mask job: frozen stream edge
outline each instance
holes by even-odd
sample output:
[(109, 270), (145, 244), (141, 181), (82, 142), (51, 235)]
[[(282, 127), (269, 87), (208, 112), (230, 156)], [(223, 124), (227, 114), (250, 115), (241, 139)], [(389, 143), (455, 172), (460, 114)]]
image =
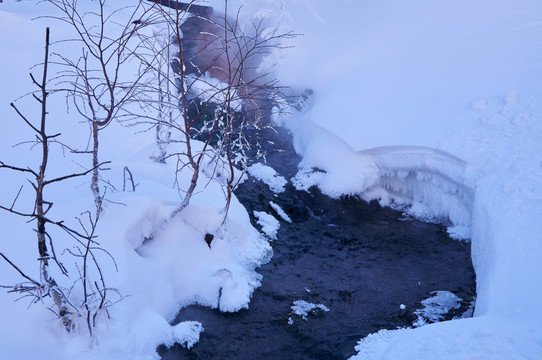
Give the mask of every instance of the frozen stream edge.
[[(531, 295), (531, 284), (542, 284), (542, 274), (535, 271), (542, 260), (542, 250), (537, 244), (539, 229), (531, 215), (534, 209), (538, 215), (542, 212), (540, 187), (533, 182), (526, 183), (525, 179), (541, 173), (539, 168), (532, 170), (530, 166), (516, 166), (518, 171), (511, 176), (500, 171), (491, 173), (441, 151), (423, 147), (384, 147), (355, 152), (345, 143), (323, 128), (303, 119), (293, 126), (296, 137), (296, 150), (303, 155), (302, 166), (296, 178), (299, 188), (316, 185), (326, 194), (337, 197), (343, 194), (357, 194), (366, 200), (378, 199), (382, 205), (399, 208), (416, 217), (427, 221), (450, 220), (449, 233), (457, 238), (464, 238), (471, 234), (473, 263), (477, 277), (477, 301), (474, 318), (434, 324), (416, 329), (393, 331), (383, 330), (360, 341), (356, 349), (360, 353), (352, 359), (469, 358), (477, 353), (485, 358), (493, 354), (501, 358), (518, 358), (518, 350), (526, 354), (525, 359), (542, 358), (542, 331), (539, 325), (542, 313), (537, 297)], [(332, 144), (333, 154), (324, 154), (320, 151), (326, 143)], [(343, 182), (340, 189), (333, 185), (339, 178)], [(337, 157), (345, 160), (337, 163)]]

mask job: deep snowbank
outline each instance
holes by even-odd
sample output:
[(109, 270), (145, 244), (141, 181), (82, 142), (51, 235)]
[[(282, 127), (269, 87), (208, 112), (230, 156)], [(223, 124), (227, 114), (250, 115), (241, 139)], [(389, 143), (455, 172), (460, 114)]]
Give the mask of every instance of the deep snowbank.
[(295, 187), (301, 190), (307, 190), (312, 186), (317, 186), (327, 195), (335, 198), (345, 195), (356, 195), (368, 201), (376, 199), (384, 206), (390, 206), (401, 210), (421, 220), (448, 224), (450, 234), (457, 239), (469, 239), (474, 195), (474, 186), (476, 171), (466, 162), (443, 151), (419, 146), (394, 146), (374, 148), (363, 151), (355, 152), (344, 142), (324, 129), (312, 123), (305, 117), (296, 120), (302, 124), (289, 123), (296, 136), (296, 151), (303, 155), (298, 174), (292, 180)]
[[(0, 352), (2, 358), (41, 359), (150, 359), (158, 357), (156, 347), (161, 344), (172, 345), (176, 342), (189, 346), (197, 342), (204, 325), (190, 320), (172, 327), (169, 323), (181, 307), (196, 303), (226, 311), (235, 311), (248, 306), (253, 290), (259, 286), (261, 276), (254, 270), (270, 258), (272, 251), (265, 237), (251, 226), (249, 216), (241, 204), (234, 198), (230, 206), (228, 218), (224, 224), (224, 191), (217, 181), (208, 181), (201, 173), (202, 182), (188, 207), (174, 218), (170, 218), (181, 198), (174, 184), (189, 182), (189, 174), (176, 174), (175, 161), (160, 165), (150, 158), (156, 148), (153, 131), (141, 132), (141, 128), (124, 127), (113, 122), (101, 134), (101, 159), (111, 160), (110, 169), (102, 175), (119, 191), (108, 190), (104, 212), (98, 225), (97, 240), (107, 252), (99, 252), (98, 256), (112, 301), (117, 301), (107, 315), (102, 311), (93, 339), (88, 338), (85, 321), (79, 318), (75, 334), (67, 334), (54, 314), (40, 304), (29, 305), (28, 298), (15, 303), (17, 296), (3, 292), (0, 298)], [(30, 19), (38, 16), (55, 14), (54, 9), (45, 2), (13, 2), (0, 3), (0, 46), (3, 55), (0, 59), (0, 112), (3, 124), (0, 140), (1, 161), (20, 166), (35, 166), (39, 152), (30, 150), (28, 144), (13, 148), (15, 144), (32, 139), (32, 134), (9, 106), (10, 102), (34, 89), (28, 76), (29, 68), (43, 59), (45, 26), (51, 26), (52, 51), (77, 59), (82, 49), (69, 42), (56, 42), (71, 37), (72, 29), (48, 18)], [(29, 275), (39, 278), (35, 234), (27, 221), (2, 210), (0, 214), (0, 226), (4, 231), (0, 243), (0, 250)], [(94, 207), (87, 178), (78, 178), (47, 190), (46, 199), (55, 203), (48, 215), (76, 228), (78, 223), (75, 217), (86, 218), (83, 212)], [(84, 147), (88, 140), (88, 125), (79, 121), (73, 108), (68, 115), (64, 96), (52, 94), (48, 107), (50, 132), (62, 132), (60, 139), (76, 147)], [(0, 204), (10, 206), (21, 184), (25, 185), (15, 207), (31, 211), (33, 202), (31, 186), (27, 186), (24, 176), (1, 168)], [(70, 278), (54, 273), (61, 286), (69, 287), (79, 278), (74, 258), (65, 249), (74, 249), (73, 239), (52, 227), (47, 229), (54, 239), (57, 252), (70, 274)], [(56, 146), (51, 153), (49, 176), (80, 171), (81, 167), (89, 167), (90, 159), (65, 152)], [(20, 275), (4, 261), (0, 261), (0, 285), (21, 283)], [(32, 122), (39, 114), (39, 107), (31, 98), (17, 103)], [(129, 167), (137, 186), (135, 192), (123, 192), (123, 169)], [(137, 63), (123, 75), (136, 76)], [(83, 7), (96, 5), (95, 1), (79, 2)], [(210, 247), (205, 240), (206, 234), (214, 235)], [(31, 71), (40, 74), (42, 69), (38, 66)], [(50, 72), (54, 77), (55, 66), (51, 64)], [(77, 285), (72, 292), (77, 296)], [(115, 16), (122, 18), (122, 11)]]
[[(470, 359), (474, 358), (537, 359), (542, 357), (541, 331), (542, 311), (540, 306), (542, 275), (542, 225), (538, 218), (542, 210), (542, 192), (539, 184), (542, 174), (541, 77), (542, 5), (536, 1), (471, 1), (438, 2), (424, 1), (404, 2), (389, 0), (376, 4), (347, 1), (333, 2), (294, 2), (287, 6), (297, 30), (305, 35), (281, 67), (282, 74), (297, 86), (310, 87), (315, 91), (312, 109), (294, 124), (297, 135), (297, 149), (304, 157), (297, 179), (300, 187), (316, 185), (329, 195), (355, 194), (368, 198), (379, 198), (383, 203), (402, 206), (413, 215), (428, 219), (449, 218), (452, 224), (450, 232), (457, 237), (472, 235), (472, 257), (477, 276), (477, 298), (475, 318), (427, 326), (413, 330), (384, 331), (361, 340), (358, 359)], [(399, 145), (416, 147), (381, 147)]]
[[(537, 216), (542, 210), (542, 191), (538, 184), (542, 174), (538, 152), (542, 150), (540, 144), (518, 153), (522, 157), (529, 153), (528, 161), (519, 161), (512, 153), (505, 163), (486, 162), (482, 167), (469, 164), (442, 151), (419, 147), (386, 147), (357, 152), (333, 146), (324, 148), (325, 154), (320, 158), (314, 147), (299, 148), (300, 152), (311, 151), (303, 160), (304, 166), (296, 178), (300, 188), (316, 185), (332, 196), (337, 196), (336, 188), (343, 189), (341, 194), (358, 195), (368, 200), (379, 199), (383, 204), (401, 208), (413, 216), (430, 221), (450, 221), (449, 233), (457, 238), (472, 238), (472, 256), (477, 276), (477, 296), (475, 318), (430, 325), (412, 330), (382, 331), (362, 340), (357, 348), (359, 355), (354, 359), (469, 359), (473, 357), (504, 359), (536, 359), (542, 356), (541, 331), (542, 310), (539, 305), (541, 291), (537, 284), (542, 283), (542, 247), (540, 240), (541, 226)], [(314, 143), (334, 144), (338, 139), (320, 129), (321, 137), (312, 136)], [(338, 167), (335, 159), (356, 159), (348, 163), (353, 167)], [(540, 134), (540, 125), (529, 122), (528, 127), (533, 130), (532, 136)], [(506, 142), (510, 133), (505, 132), (494, 140)], [(365, 170), (358, 184), (354, 180), (360, 168)], [(373, 184), (366, 186), (367, 173), (373, 178)], [(340, 180), (342, 185), (335, 187), (330, 185)], [(328, 141), (322, 140), (325, 136), (334, 138)], [(324, 158), (329, 158), (332, 163), (326, 164)], [(354, 184), (345, 189), (344, 184)], [(308, 159), (319, 159), (315, 163)]]
[[(387, 0), (376, 3), (347, 1), (311, 2), (245, 1), (248, 14), (271, 14), (278, 23), (304, 34), (282, 60), (279, 75), (296, 87), (314, 89), (313, 106), (293, 126), (297, 134), (296, 147), (304, 156), (295, 184), (301, 187), (316, 185), (332, 196), (355, 194), (399, 206), (425, 219), (449, 218), (453, 226), (449, 230), (459, 238), (472, 233), (472, 255), (477, 277), (478, 296), (474, 318), (430, 325), (412, 330), (383, 331), (362, 340), (357, 348), (360, 359), (470, 359), (475, 358), (542, 359), (541, 329), (542, 227), (539, 216), (542, 212), (542, 126), (541, 65), (542, 6), (538, 0), (412, 1)], [(129, 165), (139, 180), (141, 197), (115, 195), (114, 200), (128, 205), (107, 206), (112, 217), (105, 216), (100, 239), (109, 244), (122, 272), (112, 274), (111, 284), (133, 296), (120, 302), (116, 314), (99, 340), (101, 345), (85, 353), (88, 343), (84, 338), (68, 338), (45, 308), (12, 301), (12, 296), (0, 297), (2, 355), (7, 358), (34, 358), (38, 352), (43, 359), (82, 358), (144, 358), (153, 356), (155, 346), (162, 341), (193, 343), (202, 327), (196, 323), (184, 323), (173, 329), (167, 322), (179, 306), (195, 301), (229, 310), (246, 306), (251, 290), (259, 282), (254, 267), (269, 255), (269, 247), (249, 225), (243, 208), (234, 203), (231, 211), (235, 220), (216, 238), (216, 248), (209, 249), (201, 239), (210, 229), (201, 219), (202, 215), (218, 221), (216, 206), (209, 204), (209, 198), (201, 197), (185, 215), (171, 223), (155, 241), (142, 244), (149, 228), (173, 205), (179, 195), (171, 189), (171, 171), (146, 163), (151, 152), (140, 144), (152, 142), (144, 137), (126, 143), (116, 131), (109, 133), (104, 157), (114, 160), (110, 177), (120, 183), (123, 166)], [(9, 131), (0, 132), (2, 160), (32, 162), (10, 146), (26, 139), (23, 124), (14, 117), (8, 101), (31, 90), (26, 69), (41, 60), (43, 21), (28, 21), (32, 16), (43, 15), (43, 8), (32, 1), (0, 4), (0, 45), (13, 56), (1, 57), (0, 113), (9, 121)], [(20, 261), (36, 251), (34, 242), (22, 241), (33, 236), (22, 220), (1, 213), (1, 228), (10, 230), (2, 238), (2, 250), (12, 258)], [(78, 214), (92, 202), (89, 197), (75, 196), (81, 189), (57, 189), (56, 195), (67, 202), (66, 214)], [(2, 176), (1, 203), (10, 204), (21, 180)], [(17, 282), (19, 276), (5, 263), (0, 263), (3, 283)], [(57, 102), (55, 110), (64, 111), (63, 101)], [(202, 266), (204, 260), (214, 265), (209, 268)], [(24, 269), (31, 272), (34, 260)]]

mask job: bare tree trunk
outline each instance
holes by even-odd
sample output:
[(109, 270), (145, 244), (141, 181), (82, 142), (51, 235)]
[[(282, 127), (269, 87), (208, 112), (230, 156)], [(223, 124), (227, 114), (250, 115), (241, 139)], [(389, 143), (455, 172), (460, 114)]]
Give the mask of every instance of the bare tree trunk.
[(44, 61), (42, 82), (39, 86), (41, 91), (41, 116), (39, 132), (42, 149), (42, 160), (39, 173), (37, 178), (36, 191), (36, 203), (37, 227), (38, 249), (41, 261), (41, 279), (42, 283), (50, 283), (50, 278), (48, 272), (48, 260), (49, 256), (47, 250), (45, 227), (45, 212), (43, 208), (43, 191), (45, 175), (48, 159), (48, 137), (45, 133), (45, 129), (47, 109), (47, 98), (48, 94), (45, 88), (47, 79), (47, 71), (49, 51), (49, 28), (46, 29), (45, 50), (45, 57)]
[(35, 187), (36, 195), (35, 203), (36, 207), (37, 230), (38, 250), (41, 264), (40, 271), (41, 282), (49, 284), (53, 281), (49, 275), (48, 263), (49, 257), (47, 247), (45, 225), (46, 222), (45, 217), (46, 210), (44, 210), (43, 190), (45, 185), (45, 176), (48, 160), (48, 141), (49, 137), (45, 132), (47, 109), (47, 101), (48, 93), (46, 90), (47, 74), (49, 50), (49, 28), (46, 29), (45, 50), (45, 56), (43, 68), (43, 76), (41, 84), (38, 84), (34, 78), (32, 79), (40, 89), (41, 95), (40, 104), (41, 102), (41, 115), (39, 131), (39, 140), (42, 145), (42, 159)]
[(91, 182), (91, 190), (93, 194), (96, 208), (96, 216), (98, 217), (102, 210), (102, 203), (103, 199), (100, 193), (99, 184), (98, 185), (99, 177), (99, 163), (98, 159), (99, 141), (99, 130), (97, 122), (94, 121), (92, 124), (93, 145), (92, 154), (92, 164), (93, 168)]
[(167, 125), (172, 125), (173, 118), (171, 106), (172, 100), (172, 94), (171, 87), (173, 86), (170, 81), (170, 68), (171, 60), (170, 39), (162, 34), (157, 34), (154, 40), (158, 45), (157, 49), (154, 45), (153, 50), (158, 53), (158, 70), (156, 75), (157, 85), (158, 110), (155, 136), (159, 154), (153, 159), (160, 163), (165, 163), (167, 154), (167, 146), (170, 142), (171, 134), (171, 128)]
[(179, 8), (177, 8), (174, 24), (175, 26), (175, 39), (179, 47), (180, 73), (180, 97), (182, 109), (181, 108), (184, 128), (184, 132), (186, 148), (186, 154), (190, 165), (192, 169), (192, 175), (190, 184), (185, 196), (180, 205), (174, 213), (173, 216), (180, 212), (189, 205), (192, 196), (196, 188), (199, 178), (200, 162), (203, 156), (203, 153), (199, 155), (199, 159), (196, 160), (192, 152), (192, 140), (190, 135), (191, 121), (188, 114), (188, 101), (187, 96), (188, 92), (185, 86), (184, 80), (185, 76), (185, 67), (183, 63), (183, 56), (182, 35), (180, 31), (180, 26), (182, 22), (181, 13)]
[[(66, 69), (59, 78), (71, 88), (73, 102), (78, 113), (91, 124), (92, 134), (92, 176), (90, 188), (93, 194), (96, 208), (96, 218), (102, 212), (104, 192), (100, 192), (100, 175), (99, 160), (99, 133), (114, 120), (136, 117), (126, 106), (129, 102), (135, 102), (141, 96), (140, 87), (141, 76), (129, 81), (124, 79), (121, 74), (127, 64), (137, 53), (138, 43), (132, 44), (132, 39), (136, 37), (139, 30), (146, 26), (144, 19), (146, 15), (141, 2), (134, 6), (128, 19), (123, 19), (121, 23), (114, 18), (118, 11), (105, 4), (107, 0), (96, 1), (95, 10), (84, 13), (77, 1), (67, 0), (49, 0), (63, 14), (55, 18), (72, 26), (76, 31), (76, 39), (71, 39), (82, 44), (83, 52), (79, 60), (75, 61), (59, 55)], [(122, 31), (116, 39), (109, 36), (110, 29)], [(97, 26), (87, 27), (93, 21), (97, 21)]]
[[(58, 139), (61, 134), (47, 134), (46, 124), (48, 117), (47, 102), (49, 95), (57, 91), (48, 88), (49, 42), (49, 28), (46, 28), (45, 57), (43, 64), (43, 78), (38, 82), (31, 72), (30, 76), (33, 83), (39, 89), (30, 95), (42, 106), (39, 121), (33, 121), (25, 116), (14, 103), (10, 104), (21, 118), (32, 131), (35, 145), (41, 149), (41, 159), (38, 170), (23, 166), (9, 165), (0, 160), (0, 169), (6, 169), (32, 175), (28, 179), (36, 193), (30, 212), (18, 211), (15, 206), (21, 192), (21, 188), (9, 208), (0, 204), (0, 209), (16, 215), (28, 218), (30, 222), (36, 221), (35, 228), (39, 258), (39, 281), (28, 276), (1, 252), (0, 257), (9, 263), (27, 282), (13, 285), (10, 291), (33, 297), (35, 302), (45, 303), (48, 295), (54, 304), (48, 308), (58, 315), (68, 332), (74, 328), (75, 315), (85, 314), (89, 335), (93, 336), (97, 316), (113, 304), (108, 298), (111, 290), (121, 296), (116, 289), (106, 287), (99, 260), (95, 255), (96, 250), (104, 251), (115, 262), (111, 255), (94, 241), (96, 228), (102, 203), (98, 185), (98, 168), (106, 163), (98, 163), (98, 135), (100, 123), (93, 121), (93, 168), (82, 172), (59, 176), (51, 179), (46, 176), (49, 160), (54, 160), (49, 145), (53, 143), (61, 144)], [(73, 178), (87, 175), (92, 172), (92, 187), (96, 197), (98, 211), (94, 219), (87, 210), (89, 225), (85, 226), (79, 218), (83, 233), (65, 225), (65, 221), (53, 221), (48, 214), (54, 203), (46, 200), (45, 186)], [(57, 265), (62, 274), (68, 276), (68, 272), (56, 255), (53, 239), (46, 230), (50, 225), (60, 228), (76, 241), (74, 246), (65, 250), (76, 259), (77, 269), (82, 269), (77, 280), (68, 287), (61, 286), (52, 275), (50, 264)], [(83, 288), (83, 298), (69, 296), (73, 289), (80, 284)], [(92, 280), (91, 267), (98, 271), (99, 281)], [(86, 58), (84, 71), (86, 75)]]
[[(281, 33), (277, 30), (269, 32), (262, 20), (246, 27), (239, 24), (239, 10), (233, 20), (228, 17), (229, 2), (224, 0), (223, 14), (213, 15), (213, 8), (195, 5), (194, 0), (185, 2), (166, 0), (148, 0), (174, 10), (157, 8), (158, 19), (169, 29), (171, 46), (177, 47), (178, 53), (169, 65), (175, 68), (174, 80), (163, 68), (160, 61), (146, 64), (158, 73), (158, 87), (150, 90), (158, 92), (159, 104), (148, 104), (159, 112), (158, 117), (148, 119), (156, 124), (157, 138), (166, 117), (163, 109), (178, 107), (177, 117), (170, 121), (170, 129), (186, 147), (180, 153), (166, 154), (166, 158), (177, 156), (177, 172), (191, 171), (189, 185), (176, 183), (183, 196), (172, 217), (188, 206), (197, 189), (201, 177), (200, 172), (206, 170), (208, 165), (213, 168), (208, 176), (218, 178), (223, 187), (225, 197), (224, 220), (227, 216), (234, 190), (242, 172), (257, 158), (265, 155), (258, 144), (251, 144), (245, 135), (249, 128), (259, 129), (273, 127), (269, 124), (261, 124), (264, 105), (273, 108), (273, 100), (279, 89), (276, 80), (270, 80), (268, 76), (255, 71), (260, 61), (273, 50), (282, 48), (281, 41), (295, 35), (288, 33)], [(168, 95), (174, 93), (160, 82), (175, 85), (170, 88), (175, 91), (176, 102), (162, 95), (164, 89)], [(161, 54), (168, 47), (168, 43), (161, 45)], [(160, 104), (162, 100), (167, 100), (167, 107)], [(252, 113), (247, 115), (246, 108)], [(250, 153), (255, 153), (253, 160)]]

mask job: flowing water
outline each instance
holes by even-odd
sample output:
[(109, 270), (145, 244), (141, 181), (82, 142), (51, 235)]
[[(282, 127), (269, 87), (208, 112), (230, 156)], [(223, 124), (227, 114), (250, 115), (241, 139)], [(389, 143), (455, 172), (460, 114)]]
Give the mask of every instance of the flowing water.
[[(399, 212), (351, 197), (336, 200), (328, 198), (315, 189), (301, 193), (288, 184), (286, 191), (276, 196), (261, 182), (250, 179), (237, 188), (236, 195), (251, 215), (254, 210), (275, 214), (268, 202), (273, 201), (284, 209), (293, 223), (282, 221), (277, 240), (272, 242), (274, 257), (257, 271), (263, 275), (262, 286), (255, 291), (248, 310), (243, 310), (236, 313), (222, 313), (215, 309), (192, 306), (180, 310), (174, 324), (187, 320), (199, 320), (205, 328), (198, 343), (190, 351), (177, 345), (169, 349), (161, 347), (157, 350), (164, 360), (179, 359), (345, 359), (355, 354), (354, 346), (362, 337), (382, 329), (410, 326), (415, 319), (414, 310), (421, 308), (420, 302), (436, 290), (449, 290), (464, 300), (460, 308), (447, 317), (459, 315), (467, 309), (475, 295), (475, 277), (470, 256), (470, 243), (450, 239), (442, 225), (424, 223), (405, 217)], [(298, 159), (292, 148), (289, 135), (282, 129), (276, 140), (284, 151), (270, 154), (267, 163), (288, 179), (296, 173)], [(292, 304), (298, 300), (324, 305), (329, 311), (320, 310), (309, 313), (306, 319), (293, 313)]]
[[(381, 329), (411, 326), (416, 317), (413, 313), (433, 291), (442, 290), (451, 291), (464, 300), (460, 308), (448, 316), (459, 315), (468, 308), (475, 295), (475, 277), (470, 256), (470, 243), (450, 240), (443, 225), (429, 224), (406, 218), (399, 212), (351, 197), (331, 199), (312, 188), (310, 192), (301, 192), (288, 185), (286, 191), (276, 196), (261, 182), (249, 178), (234, 192), (248, 212), (261, 211), (276, 215), (270, 204), (271, 200), (287, 212), (293, 223), (282, 221), (277, 240), (271, 243), (275, 253), (272, 259), (257, 271), (263, 275), (262, 286), (255, 290), (248, 309), (233, 313), (222, 313), (215, 309), (193, 306), (181, 309), (173, 324), (188, 320), (200, 321), (205, 329), (196, 345), (190, 351), (177, 344), (169, 349), (162, 346), (157, 349), (163, 360), (180, 359), (234, 359), (238, 360), (295, 359), (345, 359), (355, 354), (354, 346), (362, 338)], [(283, 128), (276, 133), (265, 129), (246, 137), (264, 139), (281, 151), (271, 152), (267, 157), (267, 164), (288, 180), (296, 174), (299, 158), (293, 149), (291, 135)], [(200, 68), (210, 68), (208, 62), (216, 60), (213, 56), (205, 57), (206, 52), (197, 51), (209, 25), (206, 14), (200, 14), (183, 25), (183, 59), (185, 64), (197, 64), (194, 68), (187, 67), (186, 71), (198, 73)], [(294, 314), (292, 307), (298, 299), (321, 306), (330, 311), (318, 310), (310, 313), (305, 317)], [(298, 97), (300, 102), (294, 108), (301, 108), (312, 92), (306, 91)], [(165, 7), (171, 2), (161, 2)], [(259, 227), (252, 218), (254, 227)]]

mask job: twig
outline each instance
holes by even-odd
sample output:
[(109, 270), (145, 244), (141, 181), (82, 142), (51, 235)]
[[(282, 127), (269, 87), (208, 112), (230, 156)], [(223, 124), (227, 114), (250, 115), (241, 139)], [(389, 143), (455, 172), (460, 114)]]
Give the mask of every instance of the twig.
[(123, 191), (126, 191), (126, 173), (128, 173), (130, 182), (131, 182), (132, 187), (132, 191), (135, 191), (136, 186), (134, 183), (133, 175), (127, 166), (124, 167), (123, 176)]
[(85, 176), (86, 175), (103, 165), (110, 163), (112, 162), (110, 161), (104, 161), (106, 162), (102, 162), (99, 164), (90, 169), (80, 173), (76, 173), (60, 177), (50, 180), (44, 181), (44, 185), (47, 185), (52, 183), (61, 181), (75, 177)]
[(32, 283), (36, 286), (41, 288), (42, 286), (40, 283), (33, 279), (28, 276), (21, 270), (12, 262), (2, 253), (0, 251), (0, 256), (14, 268), (22, 277), (26, 279)]

